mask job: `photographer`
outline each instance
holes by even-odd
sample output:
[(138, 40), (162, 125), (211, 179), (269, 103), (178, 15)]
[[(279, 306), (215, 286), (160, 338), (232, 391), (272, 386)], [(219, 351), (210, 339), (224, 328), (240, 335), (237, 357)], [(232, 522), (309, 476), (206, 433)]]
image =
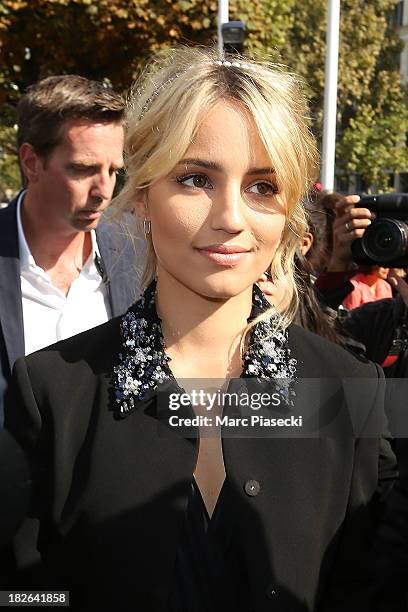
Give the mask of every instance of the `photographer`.
[[(372, 599), (372, 612), (406, 612), (408, 608), (408, 590), (406, 584), (408, 572), (408, 446), (406, 418), (404, 414), (408, 373), (407, 326), (408, 284), (400, 274), (388, 275), (388, 281), (396, 293), (395, 297), (372, 302), (354, 309), (348, 313), (342, 325), (358, 340), (365, 344), (367, 357), (383, 366), (385, 375), (394, 380), (388, 382), (386, 406), (391, 428), (395, 437), (393, 445), (398, 459), (399, 480), (386, 500), (384, 515), (380, 524), (372, 555), (374, 567)], [(317, 279), (315, 285), (320, 294), (331, 307), (337, 308), (354, 289), (350, 279), (353, 274), (351, 245), (357, 238), (361, 238), (376, 216), (373, 211), (358, 205), (360, 198), (356, 196), (349, 196), (338, 201), (334, 207), (336, 217), (333, 223), (333, 250), (326, 269)]]
[[(315, 290), (316, 274), (323, 268), (332, 250), (332, 204), (336, 203), (343, 196), (333, 193), (327, 194), (323, 193), (309, 199), (304, 202), (309, 227), (295, 255), (296, 277), (300, 299), (296, 319), (297, 324), (309, 330), (358, 354), (364, 353), (364, 346), (352, 339), (343, 329), (336, 313), (337, 307), (333, 308), (321, 299), (320, 292)], [(280, 310), (283, 305), (283, 298), (285, 287), (279, 285), (265, 274), (260, 279), (259, 285), (266, 296)], [(343, 279), (342, 273), (339, 280)]]
[[(332, 225), (332, 242), (327, 265), (318, 277), (315, 286), (327, 305), (334, 309), (338, 308), (343, 301), (354, 289), (350, 279), (355, 271), (350, 269), (352, 262), (351, 244), (357, 238), (361, 238), (376, 215), (367, 209), (354, 207), (360, 200), (360, 196), (354, 195), (343, 197), (340, 193), (336, 194), (330, 194), (332, 197), (329, 203), (330, 207), (328, 213), (334, 214), (334, 219)], [(321, 201), (324, 207), (326, 196), (322, 196)]]
[[(348, 312), (343, 321), (344, 328), (358, 341), (366, 345), (366, 357), (384, 366), (385, 376), (404, 377), (408, 374), (408, 366), (406, 352), (407, 324), (408, 284), (400, 276), (389, 281), (398, 294), (395, 298), (388, 298), (365, 304)], [(376, 213), (364, 207), (356, 206), (360, 200), (359, 196), (347, 196), (338, 201), (334, 207), (336, 217), (333, 223), (333, 248), (327, 268), (317, 279), (315, 286), (324, 302), (332, 308), (338, 308), (347, 296), (355, 289), (350, 279), (355, 274), (355, 270), (351, 269), (353, 253), (350, 246), (358, 238), (362, 238), (366, 230), (376, 217)]]

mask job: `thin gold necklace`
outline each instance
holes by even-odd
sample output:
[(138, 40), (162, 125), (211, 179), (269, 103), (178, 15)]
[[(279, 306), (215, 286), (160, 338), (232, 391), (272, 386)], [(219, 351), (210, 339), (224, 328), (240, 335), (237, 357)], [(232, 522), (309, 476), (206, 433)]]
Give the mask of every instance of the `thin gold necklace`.
[[(83, 263), (80, 265), (77, 264), (77, 258), (78, 252), (77, 252), (74, 257), (73, 261), (74, 267), (79, 274), (82, 272), (84, 265)], [(83, 244), (80, 250), (83, 252)], [(81, 256), (82, 261), (83, 260), (83, 256)]]

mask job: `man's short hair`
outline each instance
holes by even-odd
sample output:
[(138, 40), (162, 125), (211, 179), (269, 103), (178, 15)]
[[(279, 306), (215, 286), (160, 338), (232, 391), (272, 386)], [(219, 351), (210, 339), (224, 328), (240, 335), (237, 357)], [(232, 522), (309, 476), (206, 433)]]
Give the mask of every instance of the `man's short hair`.
[(53, 149), (61, 143), (64, 123), (70, 119), (86, 120), (97, 123), (121, 122), (124, 118), (125, 102), (123, 98), (104, 83), (92, 80), (76, 75), (60, 75), (46, 78), (29, 87), (18, 103), (17, 110), (18, 136), (18, 148), (25, 142), (30, 143), (38, 155), (45, 158), (50, 155)]

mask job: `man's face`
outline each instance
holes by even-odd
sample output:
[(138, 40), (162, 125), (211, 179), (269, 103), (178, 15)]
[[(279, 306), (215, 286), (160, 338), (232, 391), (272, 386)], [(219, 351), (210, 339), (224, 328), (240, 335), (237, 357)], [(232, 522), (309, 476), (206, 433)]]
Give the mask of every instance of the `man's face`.
[(76, 231), (88, 231), (96, 227), (104, 211), (110, 203), (115, 185), (117, 170), (123, 166), (123, 143), (124, 137), (123, 128), (120, 123), (95, 123), (85, 120), (70, 120), (65, 124), (62, 142), (55, 148), (47, 159), (39, 162), (35, 184), (39, 198), (39, 205), (44, 218), (57, 229), (65, 233)]

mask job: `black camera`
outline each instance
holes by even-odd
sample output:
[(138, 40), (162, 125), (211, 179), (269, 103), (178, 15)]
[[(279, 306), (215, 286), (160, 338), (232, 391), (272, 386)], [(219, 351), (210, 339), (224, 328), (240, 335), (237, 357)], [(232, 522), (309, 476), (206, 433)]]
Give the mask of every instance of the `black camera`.
[(357, 206), (367, 208), (376, 214), (376, 218), (365, 231), (361, 239), (356, 239), (352, 244), (353, 259), (357, 264), (375, 266), (408, 268), (408, 193), (390, 193), (388, 194), (363, 196)]

